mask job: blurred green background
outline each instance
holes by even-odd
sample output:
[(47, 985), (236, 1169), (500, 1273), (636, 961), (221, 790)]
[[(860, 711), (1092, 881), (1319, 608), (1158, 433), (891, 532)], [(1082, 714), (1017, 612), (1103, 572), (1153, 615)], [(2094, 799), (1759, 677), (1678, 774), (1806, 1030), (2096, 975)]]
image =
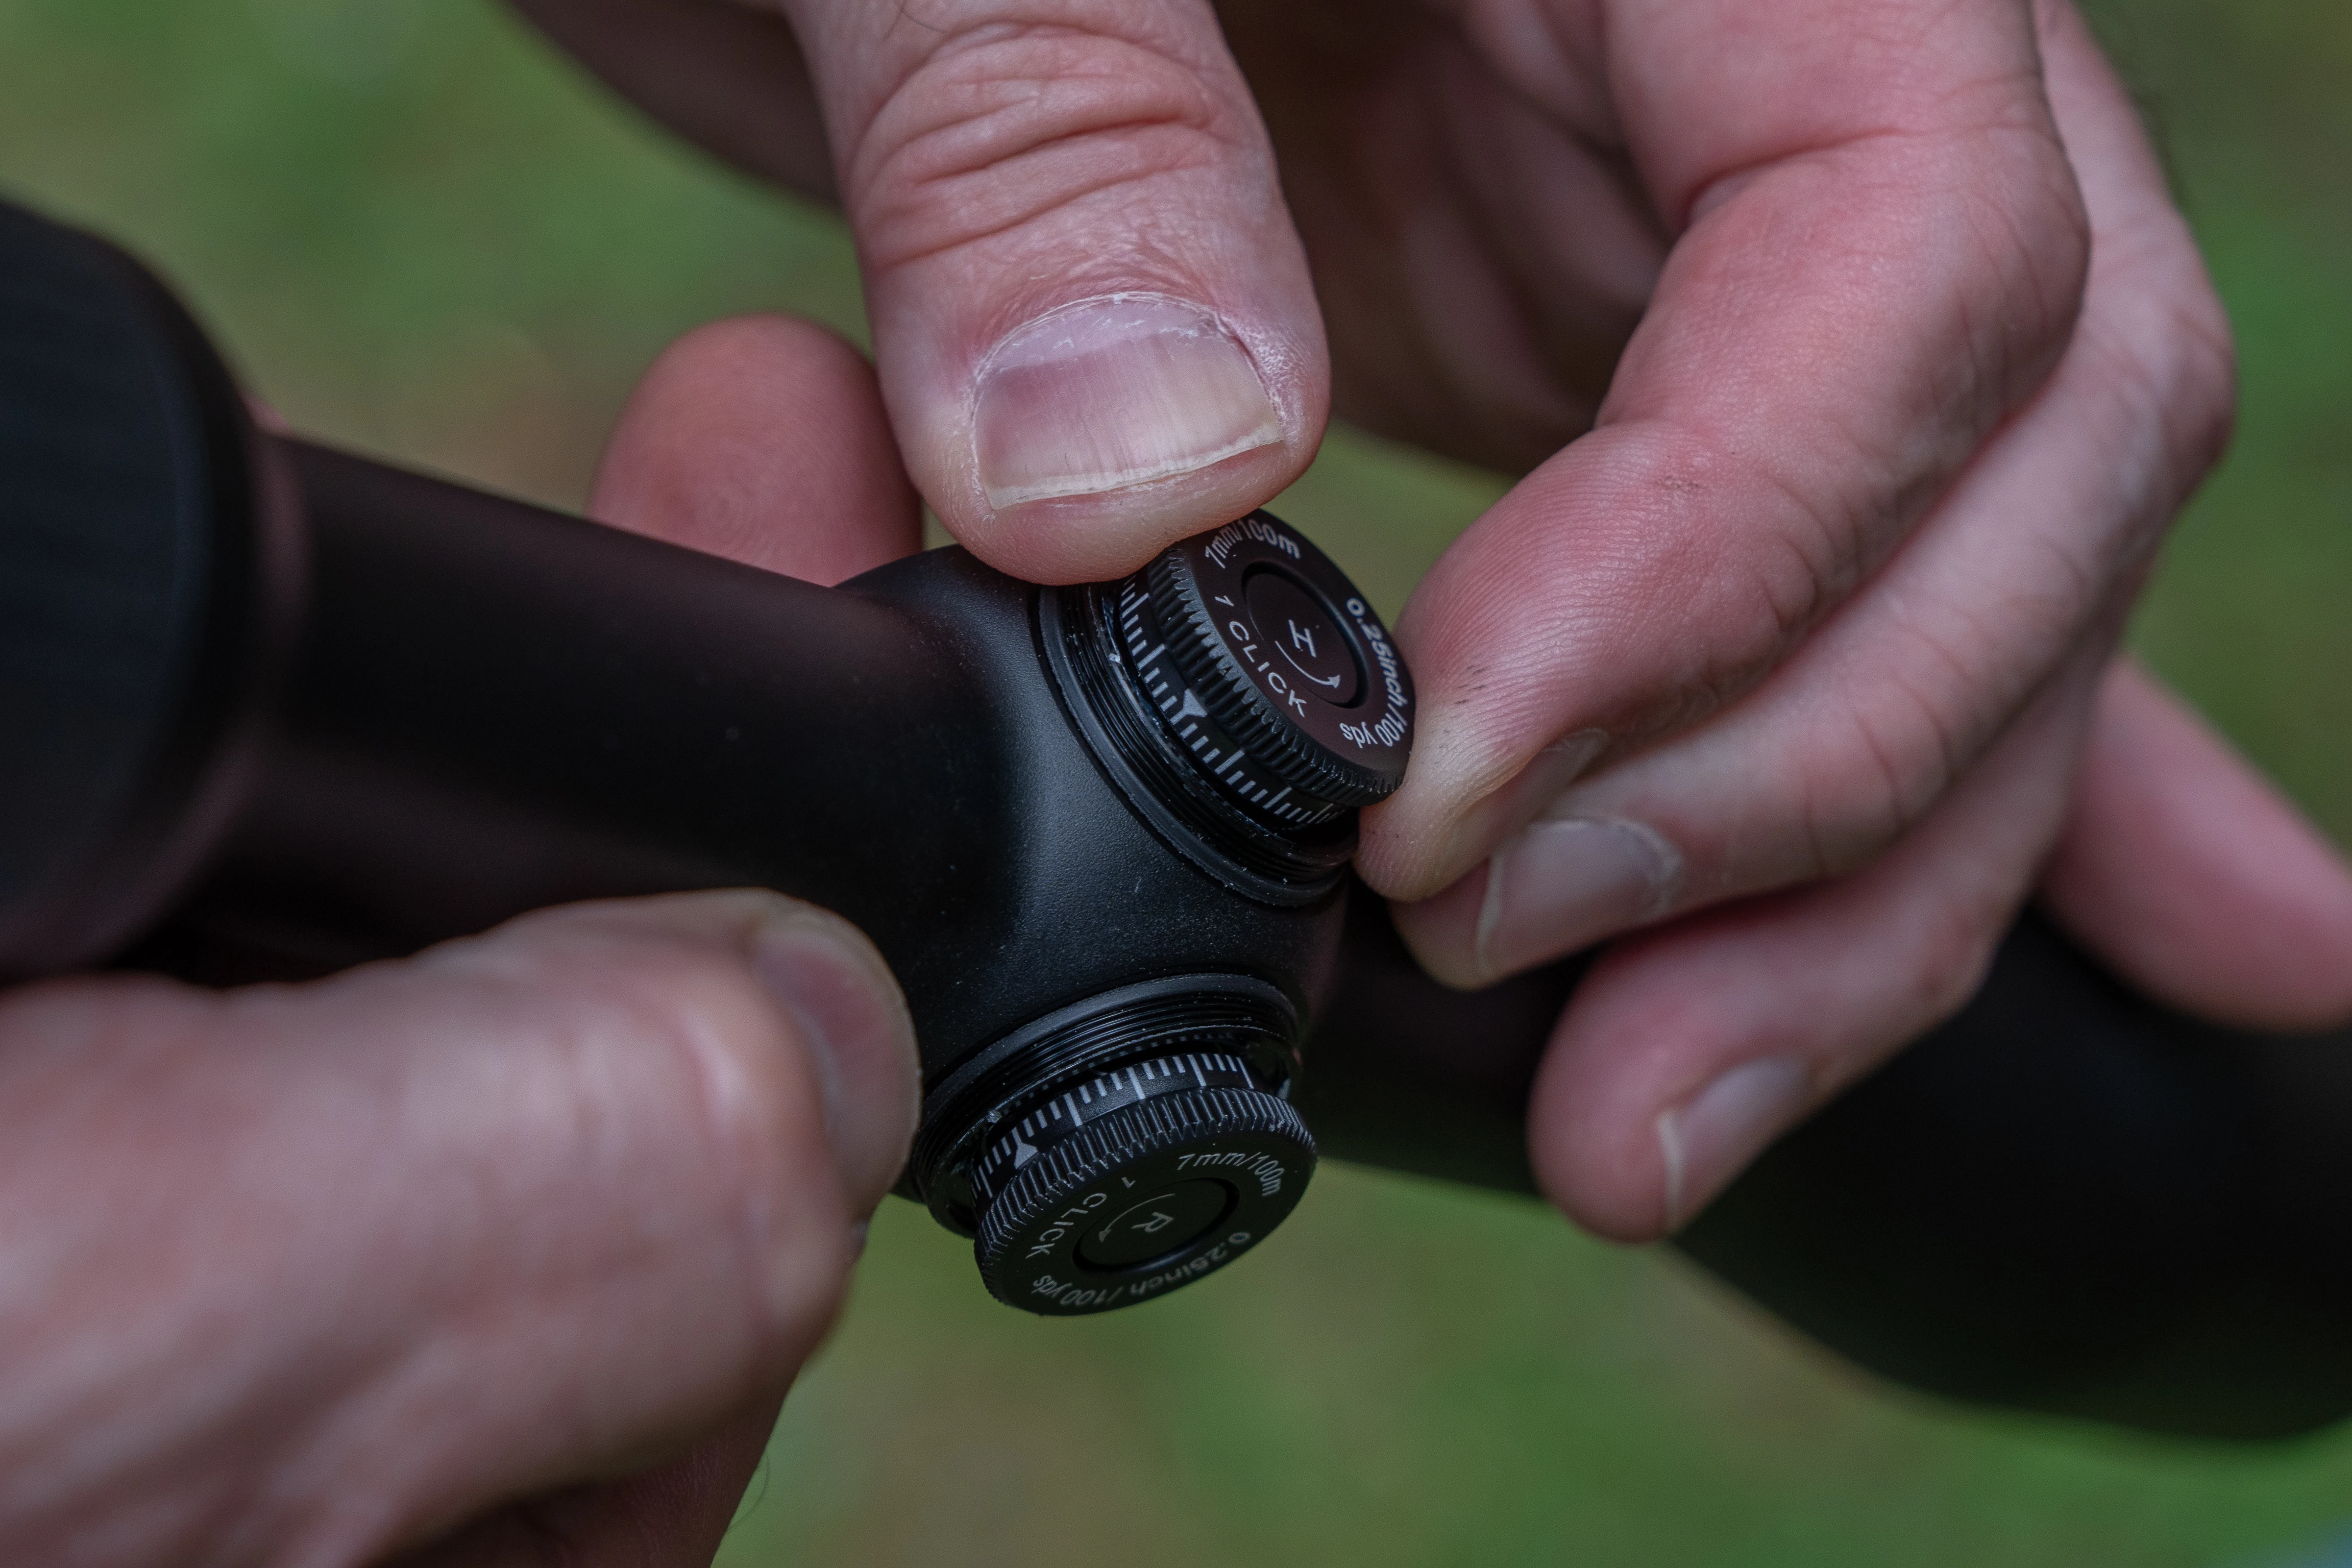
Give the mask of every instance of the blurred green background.
[[(1329, 1169), (1274, 1249), (1166, 1301), (1100, 1321), (1034, 1322), (987, 1302), (961, 1246), (906, 1205), (885, 1209), (846, 1321), (793, 1398), (727, 1549), (729, 1564), (1452, 1563), (1770, 1564), (2260, 1564), (2332, 1541), (2352, 1515), (2352, 1434), (2250, 1451), (2174, 1444), (1945, 1408), (1874, 1385), (1794, 1341), (1664, 1254), (1601, 1247), (1533, 1206)], [(0, 189), (127, 238), (173, 275), (235, 349), (257, 390), (304, 428), (563, 504), (578, 504), (603, 431), (636, 373), (672, 334), (720, 313), (783, 307), (860, 330), (851, 254), (837, 224), (745, 184), (637, 123), (482, 0), (0, 0)], [(2352, 8), (2339, 0), (2110, 0), (2099, 21), (2155, 114), (2242, 341), (2244, 422), (2235, 454), (2186, 521), (2136, 633), (2141, 647), (2339, 837), (2352, 837)], [(1282, 509), (1318, 534), (1388, 607), (1499, 485), (1340, 434)]]

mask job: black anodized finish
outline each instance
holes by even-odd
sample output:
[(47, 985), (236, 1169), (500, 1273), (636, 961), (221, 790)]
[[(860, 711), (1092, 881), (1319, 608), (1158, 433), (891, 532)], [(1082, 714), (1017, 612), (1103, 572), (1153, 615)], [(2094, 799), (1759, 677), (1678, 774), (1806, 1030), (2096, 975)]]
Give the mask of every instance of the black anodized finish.
[(768, 886), (842, 911), (872, 935), (905, 986), (935, 1082), (977, 1048), (1046, 1013), (1149, 975), (1240, 970), (1285, 991), (1299, 1012), (1328, 970), (1337, 938), (1337, 889), (1304, 910), (1237, 900), (1162, 844), (1093, 764), (1044, 676), (1032, 622), (1032, 589), (981, 567), (961, 550), (933, 551), (832, 591), (289, 442), (311, 530), (309, 633), (262, 771), (206, 881), (143, 956), (185, 973), (228, 976), (281, 965), (294, 973), (407, 951), (553, 901), (701, 887)]
[(137, 265), (104, 243), (0, 203), (0, 980), (90, 963), (112, 952), (165, 910), (199, 863), (235, 787), (241, 744), (271, 691), (287, 634), (294, 532), (230, 376), (177, 302)]

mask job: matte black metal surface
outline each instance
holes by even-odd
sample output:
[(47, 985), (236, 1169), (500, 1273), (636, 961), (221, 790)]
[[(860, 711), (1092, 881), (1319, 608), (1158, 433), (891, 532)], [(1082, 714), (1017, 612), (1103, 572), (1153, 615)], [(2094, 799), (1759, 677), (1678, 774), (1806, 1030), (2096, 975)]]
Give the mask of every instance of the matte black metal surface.
[(1195, 723), (1215, 724), (1242, 754), (1234, 759), (1250, 776), (1234, 776), (1231, 788), (1263, 809), (1269, 795), (1300, 811), (1297, 821), (1381, 800), (1400, 785), (1410, 752), (1413, 721), (1411, 679), (1380, 620), (1334, 563), (1303, 536), (1266, 512), (1255, 513), (1167, 550), (1140, 576), (1144, 600), (1172, 665), (1166, 710), (1175, 719), (1180, 694)]
[(277, 627), (268, 596), (284, 574), (275, 520), (263, 503), (241, 407), (228, 379), (177, 305), (125, 256), (96, 240), (0, 203), (0, 978), (99, 961), (161, 911), (222, 808), (236, 731), (265, 684)]

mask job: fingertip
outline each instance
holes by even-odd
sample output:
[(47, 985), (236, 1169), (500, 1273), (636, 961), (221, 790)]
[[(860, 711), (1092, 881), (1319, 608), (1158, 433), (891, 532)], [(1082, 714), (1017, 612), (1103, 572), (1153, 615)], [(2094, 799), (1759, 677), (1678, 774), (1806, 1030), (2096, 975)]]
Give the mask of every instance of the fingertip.
[(1435, 896), (1417, 902), (1391, 904), (1392, 920), (1402, 940), (1423, 969), (1442, 984), (1459, 990), (1474, 990), (1491, 983), (1496, 977), (1483, 962), (1479, 939), (1489, 879), (1489, 868), (1480, 867)]
[(2324, 1029), (2352, 1018), (2352, 868), (2325, 836), (2201, 719), (2133, 662), (2120, 659), (2105, 679), (2066, 827), (2042, 879), (2042, 896), (2061, 922), (2138, 987), (2174, 1005), (2238, 1026), (2293, 1032)]
[[(536, 912), (509, 923), (485, 940), (510, 954), (517, 949), (559, 953), (568, 962), (619, 973), (634, 954), (667, 948), (719, 963), (726, 975), (755, 982), (761, 1001), (775, 1010), (764, 1044), (784, 1044), (790, 1055), (804, 1056), (819, 1100), (823, 1135), (850, 1216), (869, 1215), (895, 1181), (912, 1139), (919, 1105), (919, 1072), (913, 1026), (900, 987), (877, 949), (855, 925), (830, 911), (763, 889), (728, 889), (580, 904)], [(689, 982), (663, 1005), (726, 1007)], [(675, 964), (667, 971), (675, 980), (685, 975)]]
[(1244, 516), (1294, 482), (1310, 464), (1325, 426), (1320, 384), (1300, 384), (1296, 353), (1270, 356), (1292, 369), (1281, 378), (1214, 313), (1187, 301), (1158, 294), (1126, 294), (1060, 308), (1013, 330), (980, 362), (967, 437), (942, 431), (941, 442), (969, 441), (969, 458), (948, 464), (926, 489), (948, 531), (982, 560), (1016, 577), (1043, 584), (1107, 581), (1136, 570), (1170, 545)]
[(764, 921), (751, 946), (751, 962), (763, 983), (793, 1021), (818, 1069), (832, 1152), (853, 1215), (866, 1215), (882, 1201), (905, 1163), (920, 1111), (920, 1075), (913, 1026), (902, 994), (879, 952), (855, 927), (825, 911), (792, 905)]
[(1530, 1094), (1529, 1152), (1539, 1192), (1587, 1231), (1622, 1244), (1658, 1241), (1692, 1221), (1760, 1154), (1915, 1027), (1918, 1006), (1908, 992), (1902, 941), (1857, 942), (1842, 901), (1818, 894), (1786, 896), (1700, 917), (1610, 947), (1586, 976), (1555, 1033)]
[(1211, 310), (1159, 294), (1121, 294), (1065, 306), (1014, 330), (983, 358), (975, 374), (973, 436), (977, 472), (987, 504), (999, 511), (1034, 501), (1105, 496), (1198, 473), (1282, 440), (1282, 421), (1260, 372), (1241, 342)]
[(1358, 867), (1367, 884), (1391, 899), (1410, 904), (1434, 898), (1473, 873), (1512, 837), (1523, 831), (1607, 750), (1610, 737), (1597, 727), (1575, 730), (1516, 760), (1467, 722), (1425, 710), (1404, 784), (1396, 795), (1362, 813)]
[(828, 585), (920, 548), (920, 507), (903, 471), (871, 367), (855, 347), (824, 327), (792, 316), (762, 315), (728, 319), (694, 330), (669, 346), (643, 377), (614, 427), (598, 472), (590, 510), (601, 521)]
[(943, 522), (959, 542), (993, 567), (1021, 580), (1050, 584), (1111, 581), (1138, 570), (1171, 545), (1248, 515), (1296, 480), (1312, 457), (1284, 447), (1268, 447), (1231, 458), (1206, 470), (1092, 495), (1039, 499), (1000, 509), (940, 508)]
[(1833, 880), (1718, 907), (1611, 944), (1580, 983), (1540, 1065), (1529, 1100), (1530, 1157), (1542, 1191), (1580, 1224), (1614, 1240), (1654, 1240), (1691, 1221), (1762, 1152), (1828, 1099), (1962, 1005), (1979, 986), (2027, 885), (2060, 796), (2039, 727), (2014, 732), (1978, 773), (1867, 869)]
[(1581, 1228), (1604, 1239), (1627, 1244), (1649, 1243), (1667, 1235), (1676, 1181), (1658, 1131), (1666, 1109), (1689, 1095), (1696, 1080), (1690, 1060), (1721, 1054), (1705, 1037), (1707, 1016), (1691, 1012), (1678, 997), (1636, 998), (1644, 1005), (1628, 1009), (1622, 984), (1612, 990), (1607, 976), (1623, 964), (1612, 952), (1589, 972), (1552, 1037), (1529, 1093), (1528, 1155), (1538, 1192)]
[(980, 0), (919, 29), (890, 25), (888, 10), (792, 4), (836, 131), (847, 214), (857, 237), (881, 377), (908, 471), (946, 530), (989, 564), (1032, 582), (1105, 581), (1138, 568), (1168, 544), (1246, 515), (1302, 473), (1320, 441), (1329, 401), (1328, 349), (1304, 249), (1291, 222), (1264, 124), (1211, 7), (1082, 0), (1056, 10), (1053, 27)]
[(1132, 291), (1075, 301), (1015, 327), (979, 361), (970, 414), (973, 506), (940, 508), (950, 529), (991, 564), (1032, 581), (1097, 581), (1135, 569), (1169, 544), (1243, 516), (1291, 483), (1307, 468), (1321, 433), (1322, 416), (1296, 386), (1277, 386), (1274, 373), (1215, 310), (1170, 294)]

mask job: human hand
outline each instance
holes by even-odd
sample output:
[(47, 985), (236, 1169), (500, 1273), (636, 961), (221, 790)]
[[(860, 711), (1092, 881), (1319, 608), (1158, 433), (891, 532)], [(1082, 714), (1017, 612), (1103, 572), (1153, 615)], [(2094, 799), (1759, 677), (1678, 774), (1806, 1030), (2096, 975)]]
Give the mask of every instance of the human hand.
[[(64, 979), (0, 995), (0, 1562), (59, 1565), (401, 1563), (418, 1568), (708, 1563), (762, 1452), (781, 1394), (835, 1313), (862, 1226), (901, 1165), (915, 1124), (918, 1071), (906, 1007), (878, 953), (839, 918), (765, 892), (719, 892), (571, 907), (313, 984), (210, 993), (142, 975)], [(609, 455), (598, 501), (607, 518), (722, 549), (746, 508), (760, 515), (762, 563), (830, 580), (913, 547), (918, 521), (863, 362), (814, 328), (757, 321), (705, 330), (671, 353), (637, 396)]]
[[(1638, 1239), (1680, 1224), (1775, 1135), (1963, 999), (2063, 830), (2089, 727), (2158, 709), (2097, 696), (2127, 608), (2167, 523), (2223, 445), (2233, 395), (2229, 330), (2128, 102), (2075, 13), (2057, 0), (1476, 0), (1448, 5), (1121, 0), (941, 0), (921, 6), (818, 0), (518, 0), (523, 9), (630, 95), (738, 162), (841, 202), (859, 245), (885, 392), (908, 468), (950, 531), (1000, 567), (1045, 582), (1110, 576), (1269, 496), (1305, 465), (1329, 402), (1378, 433), (1527, 475), (1420, 585), (1398, 627), (1423, 699), (1415, 761), (1399, 795), (1366, 815), (1361, 866), (1433, 972), (1474, 985), (1630, 931), (1561, 1020), (1530, 1135), (1546, 1190), (1592, 1228)], [(2114, 846), (2101, 891), (2061, 876), (2053, 905), (2131, 972), (2130, 910), (2179, 897), (2161, 846)], [(2254, 931), (2291, 925), (2341, 868), (2252, 788), (2221, 789), (2208, 839), (2293, 837), (2302, 880), (2246, 889)], [(2310, 1015), (2325, 983), (2278, 994), (2222, 978), (2247, 943), (2196, 921), (2176, 925), (2202, 994), (2245, 1016)], [(2178, 724), (2198, 778), (2238, 777), (2224, 754)]]

